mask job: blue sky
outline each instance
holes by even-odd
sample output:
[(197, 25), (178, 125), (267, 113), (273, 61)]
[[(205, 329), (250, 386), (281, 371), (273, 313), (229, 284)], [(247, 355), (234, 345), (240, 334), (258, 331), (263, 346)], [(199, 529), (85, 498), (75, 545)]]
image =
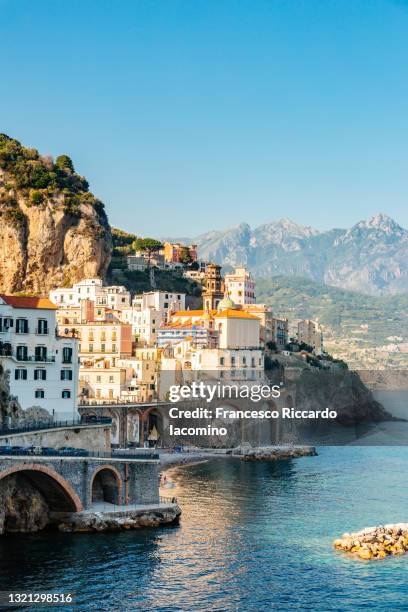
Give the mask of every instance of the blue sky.
[(95, 194), (105, 202), (111, 224), (144, 235), (192, 236), (211, 229), (222, 229), (243, 221), (256, 225), (285, 216), (320, 229), (348, 226), (381, 210), (408, 228), (408, 0), (139, 0), (0, 0), (1, 27), (0, 130), (47, 154), (69, 153), (78, 171), (87, 177)]

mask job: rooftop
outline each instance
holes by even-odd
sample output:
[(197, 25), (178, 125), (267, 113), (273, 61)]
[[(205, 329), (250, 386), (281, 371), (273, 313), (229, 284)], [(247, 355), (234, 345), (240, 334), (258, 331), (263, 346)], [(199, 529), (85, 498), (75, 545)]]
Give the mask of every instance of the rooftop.
[(0, 294), (0, 299), (4, 301), (4, 303), (14, 308), (31, 309), (38, 309), (57, 310), (57, 306), (47, 298), (44, 298), (36, 296), (24, 296), (10, 295)]

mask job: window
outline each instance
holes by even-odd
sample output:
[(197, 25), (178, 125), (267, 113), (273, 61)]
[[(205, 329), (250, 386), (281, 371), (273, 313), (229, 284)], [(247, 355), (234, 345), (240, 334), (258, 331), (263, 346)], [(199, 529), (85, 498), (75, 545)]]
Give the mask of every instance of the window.
[(246, 366), (246, 358), (244, 355), (242, 359), (243, 366)]
[(93, 345), (91, 342), (89, 345), (89, 352), (92, 353), (93, 351)]
[(251, 367), (255, 367), (255, 358), (251, 358)]
[(62, 358), (63, 363), (72, 363), (72, 356), (73, 352), (72, 348), (68, 347), (64, 347), (63, 350), (63, 360)]
[(44, 398), (45, 396), (44, 390), (42, 389), (36, 389), (35, 394), (35, 398)]
[(114, 376), (112, 375), (110, 376), (109, 377), (109, 383), (114, 383)]
[(71, 396), (71, 391), (67, 389), (64, 389), (61, 395), (62, 399), (69, 399)]
[(28, 351), (27, 346), (23, 345), (19, 345), (21, 346), (17, 346), (16, 353), (17, 360), (22, 361), (27, 361), (28, 359)]
[(60, 375), (60, 379), (63, 380), (71, 380), (73, 379), (73, 375), (72, 370), (68, 369), (62, 369)]
[(16, 320), (16, 333), (19, 334), (27, 334), (29, 330), (28, 327), (28, 319), (19, 318), (17, 319)]
[(3, 328), (4, 326), (4, 331), (6, 331), (10, 328), (13, 327), (13, 319), (10, 317), (5, 317), (3, 323), (4, 323)]
[(37, 334), (43, 335), (48, 334), (48, 324), (47, 320), (43, 319), (39, 319), (38, 321), (37, 328)]
[(231, 359), (231, 365), (234, 366), (235, 364), (235, 357), (232, 356)]
[(17, 368), (15, 371), (15, 380), (27, 380), (27, 370), (23, 368)]
[(101, 352), (105, 352), (106, 348), (106, 347), (105, 343), (102, 343), (101, 346)]
[(99, 384), (101, 381), (101, 375), (97, 375), (96, 380)]
[(44, 369), (35, 369), (34, 372), (34, 380), (46, 380), (46, 370)]
[(220, 365), (223, 366), (225, 361), (225, 358), (224, 357), (220, 357)]
[(164, 302), (164, 308), (167, 309), (168, 307), (168, 302)]
[(47, 347), (43, 346), (36, 346), (35, 349), (35, 360), (38, 361), (46, 361), (47, 359)]
[(112, 344), (112, 352), (116, 352), (117, 350), (116, 344)]

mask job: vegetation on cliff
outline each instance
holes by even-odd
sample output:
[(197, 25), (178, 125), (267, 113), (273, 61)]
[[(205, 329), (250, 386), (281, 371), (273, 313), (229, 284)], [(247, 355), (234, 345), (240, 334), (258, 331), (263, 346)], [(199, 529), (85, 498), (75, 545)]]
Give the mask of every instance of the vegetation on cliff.
[[(140, 239), (135, 234), (129, 233), (119, 229), (112, 228), (112, 240), (113, 246), (111, 262), (108, 271), (108, 282), (112, 284), (118, 284), (125, 285), (131, 292), (138, 293), (155, 289), (177, 293), (178, 292), (185, 293), (197, 302), (189, 302), (190, 307), (200, 306), (201, 286), (197, 283), (181, 276), (180, 273), (171, 271), (154, 269), (154, 275), (155, 287), (152, 286), (152, 278), (149, 270), (141, 271), (131, 271), (127, 269), (127, 263), (126, 259), (127, 255), (134, 254), (135, 250), (143, 244)], [(148, 241), (153, 240), (152, 246), (161, 242), (151, 239), (143, 239)]]
[(23, 146), (16, 140), (11, 138), (4, 134), (0, 134), (0, 166), (6, 177), (1, 186), (0, 199), (0, 205), (7, 210), (19, 208), (15, 192), (24, 197), (27, 206), (41, 206), (51, 198), (55, 198), (55, 204), (63, 207), (66, 212), (76, 216), (81, 216), (81, 203), (93, 206), (98, 213), (99, 220), (106, 228), (108, 224), (103, 203), (89, 192), (89, 185), (85, 178), (76, 173), (71, 159), (66, 155), (62, 155), (56, 158), (55, 163), (51, 156), (41, 156), (37, 150)]

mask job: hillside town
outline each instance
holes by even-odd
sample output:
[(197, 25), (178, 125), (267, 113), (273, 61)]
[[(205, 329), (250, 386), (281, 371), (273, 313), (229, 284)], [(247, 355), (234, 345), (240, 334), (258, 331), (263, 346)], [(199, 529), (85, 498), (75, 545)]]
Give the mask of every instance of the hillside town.
[[(202, 285), (202, 307), (190, 307), (191, 296), (173, 291), (153, 290), (134, 295), (124, 286), (108, 286), (99, 278), (86, 278), (71, 286), (51, 290), (48, 298), (16, 295), (0, 295), (0, 349), (3, 366), (9, 373), (10, 391), (24, 410), (35, 410), (37, 414), (59, 420), (76, 418), (80, 409), (109, 405), (126, 406), (167, 401), (170, 386), (180, 380), (190, 381), (199, 375), (217, 379), (259, 382), (264, 379), (266, 369), (293, 354), (300, 360), (312, 362), (323, 355), (322, 332), (317, 322), (309, 320), (297, 321), (297, 336), (289, 338), (289, 321), (276, 315), (267, 305), (257, 303), (255, 283), (248, 271), (241, 266), (223, 276), (221, 266), (199, 260), (195, 245), (165, 244), (152, 258), (141, 252), (128, 257), (128, 267), (145, 265), (152, 270), (161, 266), (181, 266), (179, 274), (191, 276)], [(143, 443), (137, 430), (133, 438), (135, 445)], [(116, 445), (119, 441), (113, 426), (112, 443)]]

